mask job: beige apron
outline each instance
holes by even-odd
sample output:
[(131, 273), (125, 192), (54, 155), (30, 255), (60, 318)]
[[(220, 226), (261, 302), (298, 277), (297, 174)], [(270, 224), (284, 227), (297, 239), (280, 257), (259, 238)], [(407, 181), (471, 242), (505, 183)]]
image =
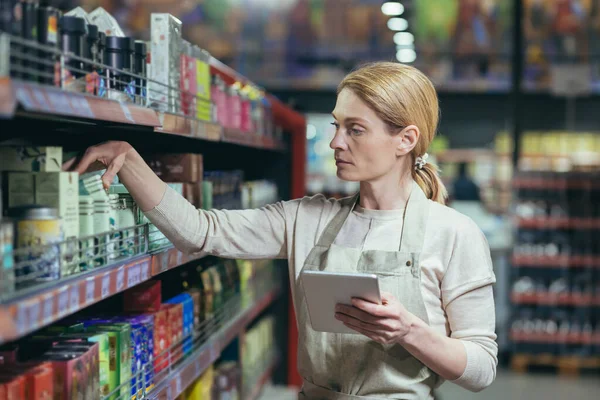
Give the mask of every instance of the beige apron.
[[(429, 399), (438, 377), (400, 345), (383, 346), (362, 335), (324, 333), (312, 330), (300, 278), (296, 289), (299, 331), (299, 371), (305, 381), (299, 399), (321, 400), (380, 399)], [(334, 244), (335, 239), (358, 200), (358, 195), (346, 201), (341, 209), (325, 229), (317, 244), (311, 251), (302, 269), (342, 272), (375, 273), (379, 278), (380, 290), (391, 293), (412, 313), (428, 323), (428, 318), (421, 292), (421, 271), (419, 259), (423, 244), (429, 207), (429, 201), (417, 184), (413, 182), (413, 188), (405, 210), (399, 251), (363, 251)]]

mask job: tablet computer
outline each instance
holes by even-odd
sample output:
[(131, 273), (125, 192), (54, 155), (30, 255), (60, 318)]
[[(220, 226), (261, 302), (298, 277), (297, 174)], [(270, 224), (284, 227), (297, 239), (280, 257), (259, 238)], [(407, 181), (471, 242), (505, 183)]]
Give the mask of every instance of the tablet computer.
[(335, 305), (340, 304), (351, 305), (351, 298), (357, 297), (381, 305), (381, 298), (378, 280), (376, 274), (354, 273), (345, 273), (321, 271), (303, 271), (301, 275), (305, 297), (312, 328), (316, 331), (334, 333), (341, 333), (358, 334), (357, 332), (347, 327), (341, 322), (335, 318)]

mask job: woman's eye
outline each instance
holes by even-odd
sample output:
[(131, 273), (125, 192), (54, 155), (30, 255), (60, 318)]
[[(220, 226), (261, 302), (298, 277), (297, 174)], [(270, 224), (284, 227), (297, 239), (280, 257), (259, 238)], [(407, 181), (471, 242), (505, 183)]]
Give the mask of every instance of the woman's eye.
[(355, 128), (351, 128), (353, 129), (350, 129), (351, 134), (357, 136), (362, 135), (364, 132), (361, 130)]
[(331, 125), (335, 127), (337, 131), (338, 128), (339, 130), (339, 124), (335, 122), (331, 122)]

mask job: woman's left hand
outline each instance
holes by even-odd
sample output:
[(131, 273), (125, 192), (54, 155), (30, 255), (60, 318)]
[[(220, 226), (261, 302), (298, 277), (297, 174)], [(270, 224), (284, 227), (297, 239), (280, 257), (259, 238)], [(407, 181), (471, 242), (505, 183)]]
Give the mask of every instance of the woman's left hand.
[(386, 345), (399, 343), (410, 331), (410, 329), (417, 317), (408, 311), (393, 295), (383, 292), (381, 305), (355, 298), (352, 299), (352, 306), (339, 304), (336, 307), (336, 312), (335, 317), (342, 322), (348, 327), (366, 336), (375, 341)]

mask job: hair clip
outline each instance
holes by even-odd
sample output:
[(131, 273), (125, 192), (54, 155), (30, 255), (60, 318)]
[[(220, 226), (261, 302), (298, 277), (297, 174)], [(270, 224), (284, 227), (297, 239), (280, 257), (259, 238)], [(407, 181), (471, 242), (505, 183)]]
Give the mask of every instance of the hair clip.
[(429, 156), (428, 153), (424, 153), (423, 156), (420, 156), (416, 158), (415, 163), (415, 169), (421, 170), (427, 164), (427, 160)]

